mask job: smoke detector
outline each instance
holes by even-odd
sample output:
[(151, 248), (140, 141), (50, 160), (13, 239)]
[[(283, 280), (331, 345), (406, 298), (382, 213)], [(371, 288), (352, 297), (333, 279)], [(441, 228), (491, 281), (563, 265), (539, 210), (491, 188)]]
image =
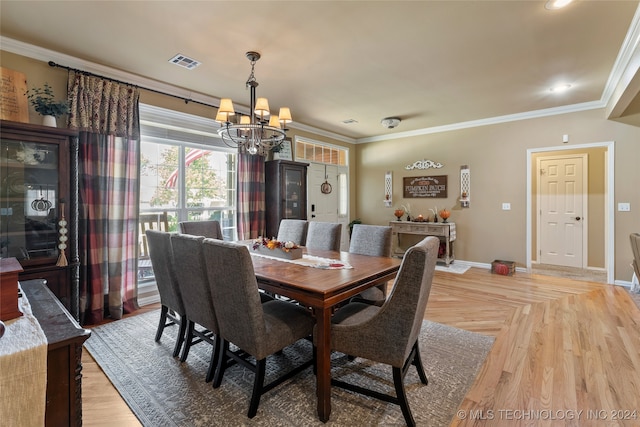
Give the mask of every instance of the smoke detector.
[(401, 120), (400, 118), (396, 117), (388, 117), (381, 120), (381, 122), (382, 126), (389, 129), (392, 129), (396, 127), (400, 124)]

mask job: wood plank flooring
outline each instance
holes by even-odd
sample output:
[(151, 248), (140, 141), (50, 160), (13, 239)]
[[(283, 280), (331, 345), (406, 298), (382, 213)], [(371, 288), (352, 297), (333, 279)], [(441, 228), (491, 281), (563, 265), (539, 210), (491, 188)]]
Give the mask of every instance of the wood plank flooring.
[[(623, 288), (603, 284), (518, 272), (512, 277), (493, 275), (487, 270), (472, 268), (464, 275), (436, 272), (425, 318), (434, 321), (494, 337), (496, 341), (472, 387), (460, 407), (459, 416), (452, 421), (451, 426), (640, 426), (640, 311)], [(83, 355), (83, 418), (85, 426), (136, 426), (141, 425), (86, 351)], [(423, 363), (428, 364), (428, 355), (423, 355)]]

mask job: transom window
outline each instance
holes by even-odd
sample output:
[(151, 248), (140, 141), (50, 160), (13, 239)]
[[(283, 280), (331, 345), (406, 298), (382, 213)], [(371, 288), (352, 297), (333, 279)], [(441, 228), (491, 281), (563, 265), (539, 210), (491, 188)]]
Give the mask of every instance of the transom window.
[(300, 161), (304, 161), (342, 166), (348, 166), (348, 149), (332, 145), (309, 140), (300, 137), (296, 137), (296, 147), (295, 151), (296, 159)]

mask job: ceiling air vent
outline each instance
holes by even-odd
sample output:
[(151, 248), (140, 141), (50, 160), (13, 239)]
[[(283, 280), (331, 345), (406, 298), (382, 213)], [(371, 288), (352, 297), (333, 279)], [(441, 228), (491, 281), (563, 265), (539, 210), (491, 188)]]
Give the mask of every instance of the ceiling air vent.
[(195, 68), (201, 64), (200, 62), (190, 58), (184, 55), (178, 54), (172, 58), (168, 61), (170, 62), (177, 65), (191, 70)]

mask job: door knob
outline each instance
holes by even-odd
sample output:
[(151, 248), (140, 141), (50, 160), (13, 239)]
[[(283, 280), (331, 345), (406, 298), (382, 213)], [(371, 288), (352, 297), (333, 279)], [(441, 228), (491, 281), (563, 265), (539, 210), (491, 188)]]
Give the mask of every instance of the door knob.
[(580, 218), (582, 217), (578, 216), (574, 218), (576, 219), (575, 220), (579, 221), (582, 219)]
[(317, 216), (314, 214), (312, 214), (311, 217), (314, 218)]

